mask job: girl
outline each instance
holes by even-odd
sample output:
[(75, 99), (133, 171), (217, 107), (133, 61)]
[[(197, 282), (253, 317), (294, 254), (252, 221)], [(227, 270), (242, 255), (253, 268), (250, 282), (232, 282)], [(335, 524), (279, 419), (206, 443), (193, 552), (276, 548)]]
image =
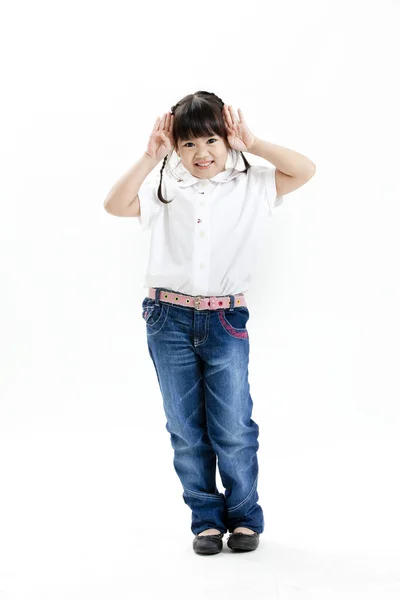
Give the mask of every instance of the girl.
[[(204, 555), (221, 552), (223, 534), (229, 531), (228, 547), (234, 550), (255, 550), (264, 529), (263, 510), (258, 502), (258, 426), (251, 417), (253, 404), (248, 379), (249, 337), (246, 325), (250, 315), (245, 296), (251, 280), (251, 273), (260, 239), (264, 234), (262, 218), (268, 205), (270, 215), (282, 203), (284, 195), (301, 186), (313, 176), (316, 165), (301, 154), (260, 140), (251, 132), (240, 109), (237, 114), (213, 93), (199, 91), (186, 96), (155, 122), (146, 150), (141, 158), (112, 188), (104, 203), (105, 208), (111, 215), (139, 217), (141, 227), (152, 231), (149, 260), (145, 283), (148, 293), (142, 303), (142, 316), (146, 323), (148, 350), (156, 371), (174, 454), (173, 465), (183, 487), (183, 500), (191, 509), (191, 529), (194, 534), (193, 550)], [(275, 166), (250, 165), (242, 151), (262, 156)], [(162, 167), (155, 183), (145, 179), (162, 159)], [(215, 480), (217, 457), (219, 471), (226, 493), (218, 492)], [(178, 156), (181, 173), (177, 173), (169, 166), (173, 151)], [(227, 160), (236, 156), (235, 165), (227, 170)], [(245, 169), (236, 168), (241, 157)]]

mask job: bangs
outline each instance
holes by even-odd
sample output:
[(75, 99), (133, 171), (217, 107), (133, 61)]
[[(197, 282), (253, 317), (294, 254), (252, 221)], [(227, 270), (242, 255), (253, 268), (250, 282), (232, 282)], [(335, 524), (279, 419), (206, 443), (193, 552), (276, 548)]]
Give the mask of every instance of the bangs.
[(180, 115), (175, 124), (176, 128), (174, 134), (177, 140), (183, 141), (187, 141), (191, 139), (203, 137), (211, 137), (214, 135), (221, 137), (226, 137), (226, 131), (221, 112), (219, 108), (217, 114), (209, 104), (203, 103), (200, 105), (187, 107)]

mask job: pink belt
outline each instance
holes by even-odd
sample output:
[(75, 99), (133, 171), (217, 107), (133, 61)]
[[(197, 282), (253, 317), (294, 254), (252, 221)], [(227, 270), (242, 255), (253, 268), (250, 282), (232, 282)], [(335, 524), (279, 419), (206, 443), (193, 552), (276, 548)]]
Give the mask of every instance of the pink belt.
[[(230, 308), (230, 296), (193, 296), (181, 293), (172, 292), (168, 290), (160, 289), (160, 301), (165, 301), (174, 304), (192, 307), (199, 310), (209, 309), (214, 310), (224, 308)], [(234, 306), (247, 306), (247, 304), (243, 293), (234, 295)], [(155, 299), (156, 295), (156, 288), (148, 288), (148, 297)]]

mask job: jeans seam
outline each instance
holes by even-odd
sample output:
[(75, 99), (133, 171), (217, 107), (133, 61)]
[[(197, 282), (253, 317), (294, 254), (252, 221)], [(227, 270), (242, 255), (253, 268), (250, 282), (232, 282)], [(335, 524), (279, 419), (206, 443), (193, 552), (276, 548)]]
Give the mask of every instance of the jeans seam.
[(256, 487), (257, 483), (258, 475), (257, 475), (254, 482), (252, 487), (249, 493), (244, 500), (240, 502), (240, 503), (233, 507), (228, 507), (227, 510), (228, 512), (233, 511), (241, 507), (250, 497)]
[(194, 343), (194, 347), (197, 348), (197, 347), (202, 345), (203, 344), (207, 341), (209, 336), (210, 320), (210, 313), (207, 314), (206, 330), (206, 334), (204, 338), (200, 341), (198, 343)]
[(215, 494), (210, 494), (201, 492), (197, 492), (193, 491), (188, 488), (183, 484), (182, 484), (185, 490), (192, 495), (198, 497), (202, 498), (206, 497), (214, 500), (217, 499), (221, 499), (221, 501), (225, 501), (223, 496), (221, 498), (221, 493)]

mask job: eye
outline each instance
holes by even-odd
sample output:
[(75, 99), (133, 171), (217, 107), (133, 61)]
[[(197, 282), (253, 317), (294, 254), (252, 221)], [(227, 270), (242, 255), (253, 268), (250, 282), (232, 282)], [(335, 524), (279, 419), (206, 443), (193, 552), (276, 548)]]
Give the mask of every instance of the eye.
[[(219, 141), (214, 138), (211, 138), (207, 141), (216, 141), (214, 142)], [(186, 148), (187, 144), (192, 144), (192, 142), (186, 142), (188, 143), (184, 144), (184, 148), (185, 146)]]

